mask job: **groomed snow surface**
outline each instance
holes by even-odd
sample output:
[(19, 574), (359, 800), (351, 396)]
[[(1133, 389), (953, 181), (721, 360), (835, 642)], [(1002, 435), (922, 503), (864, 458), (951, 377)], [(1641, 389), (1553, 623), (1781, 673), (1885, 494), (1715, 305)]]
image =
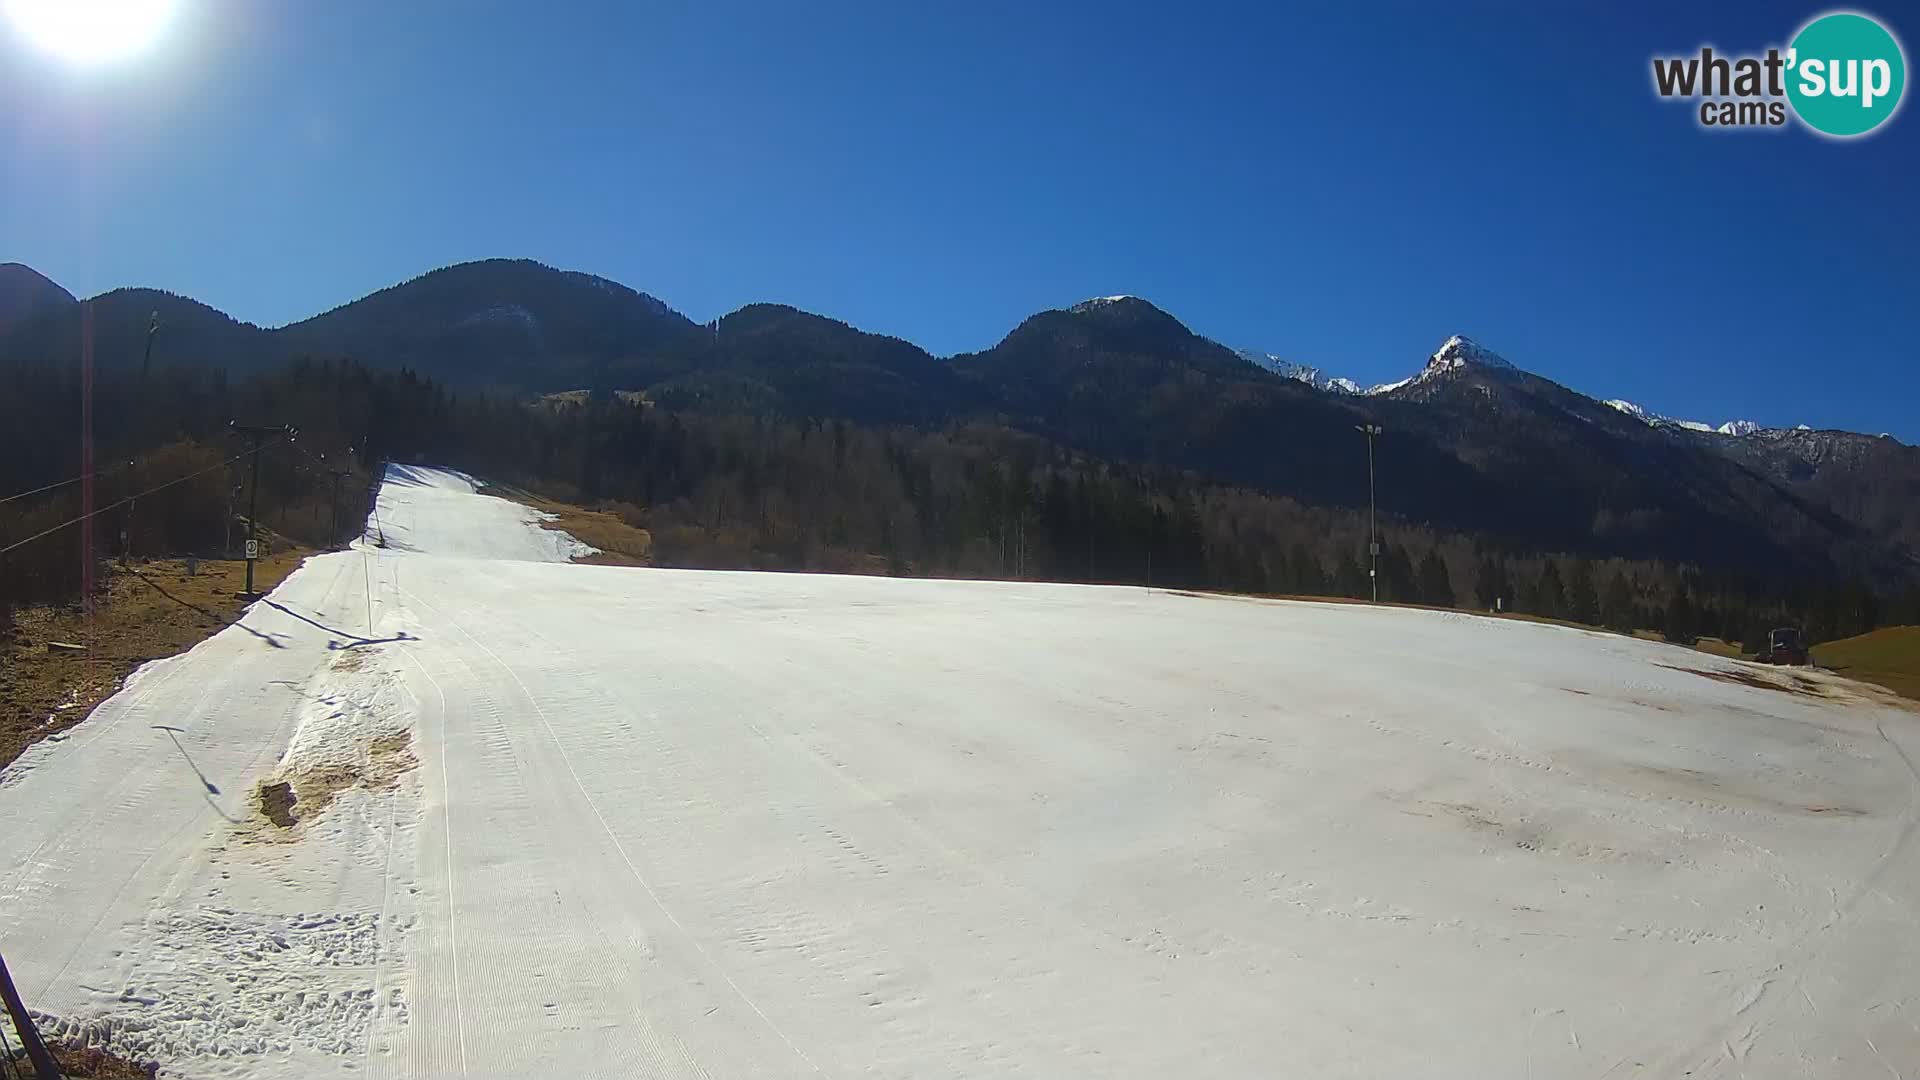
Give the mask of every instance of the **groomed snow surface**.
[[(1920, 1057), (1920, 864), (1914, 855), (1920, 716), (1832, 676), (1749, 686), (1781, 675), (1660, 644), (1451, 614), (1089, 587), (632, 569), (564, 564), (565, 540), (452, 472), (396, 470), (377, 504), (386, 545), (313, 558), (235, 628), (142, 672), (83, 724), (0, 775), (0, 949), (49, 1030), (160, 1058), (168, 1075), (199, 1077), (1073, 1076), (1642, 1077), (1912, 1075)], [(290, 828), (262, 817), (257, 785), (286, 781), (300, 794)]]

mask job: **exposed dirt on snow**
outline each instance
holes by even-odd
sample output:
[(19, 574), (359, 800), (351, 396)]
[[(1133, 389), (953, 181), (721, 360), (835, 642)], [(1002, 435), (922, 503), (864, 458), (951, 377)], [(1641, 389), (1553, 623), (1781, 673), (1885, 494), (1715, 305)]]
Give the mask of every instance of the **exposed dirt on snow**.
[(316, 765), (293, 773), (290, 780), (264, 781), (259, 785), (261, 812), (276, 827), (289, 830), (324, 813), (340, 793), (355, 788), (377, 791), (389, 790), (398, 783), (400, 775), (418, 766), (407, 733), (391, 733), (373, 738), (366, 743), (364, 757), (354, 761)]
[(1724, 682), (1809, 697), (1843, 697), (1840, 687), (1833, 684), (1823, 684), (1809, 676), (1788, 670), (1781, 671), (1757, 668), (1744, 664), (1737, 668), (1709, 670), (1679, 665), (1664, 665), (1673, 669)]
[(258, 785), (260, 813), (272, 824), (283, 829), (290, 829), (297, 823), (293, 812), (296, 799), (293, 785), (285, 781), (263, 781)]

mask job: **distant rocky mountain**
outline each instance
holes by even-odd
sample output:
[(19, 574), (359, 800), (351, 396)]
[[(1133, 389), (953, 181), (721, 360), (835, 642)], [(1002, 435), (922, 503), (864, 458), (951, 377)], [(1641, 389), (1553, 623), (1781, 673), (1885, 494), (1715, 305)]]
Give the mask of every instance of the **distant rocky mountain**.
[(1715, 425), (1698, 421), (1679, 420), (1654, 413), (1632, 402), (1621, 399), (1608, 399), (1605, 404), (1655, 427), (1670, 426), (1697, 432), (1705, 432), (1728, 436), (1741, 437), (1763, 430), (1761, 425), (1751, 420), (1734, 420)]
[(1361, 387), (1349, 379), (1325, 375), (1321, 369), (1287, 360), (1276, 355), (1243, 349), (1235, 351), (1242, 359), (1282, 377), (1292, 379), (1324, 391), (1349, 394), (1358, 394), (1363, 392)]
[[(1515, 366), (1504, 358), (1469, 338), (1457, 334), (1447, 339), (1418, 372), (1404, 379), (1363, 388), (1350, 379), (1326, 375), (1321, 369), (1251, 349), (1236, 350), (1237, 354), (1250, 363), (1279, 375), (1296, 380), (1329, 392), (1370, 396), (1391, 393), (1440, 373), (1474, 365), (1496, 368)], [(1766, 428), (1751, 420), (1733, 420), (1717, 424), (1677, 419), (1655, 413), (1625, 399), (1608, 399), (1604, 403), (1653, 427), (1670, 427), (1742, 438)]]
[[(678, 409), (808, 416), (878, 425), (1004, 424), (1110, 459), (1155, 465), (1324, 505), (1364, 506), (1368, 482), (1359, 424), (1380, 423), (1377, 488), (1381, 507), (1394, 518), (1479, 534), (1515, 546), (1691, 561), (1734, 568), (1861, 574), (1888, 581), (1920, 576), (1920, 451), (1887, 437), (1683, 423), (1584, 395), (1530, 373), (1468, 337), (1448, 337), (1409, 378), (1367, 389), (1270, 355), (1227, 349), (1137, 296), (1102, 297), (1028, 317), (991, 348), (942, 360), (909, 343), (779, 304), (753, 304), (701, 326), (654, 298), (605, 279), (521, 261), (496, 260), (444, 268), (288, 327), (269, 330), (236, 321), (195, 301), (150, 289), (122, 289), (88, 301), (97, 365), (137, 366), (150, 322), (159, 319), (153, 363), (247, 369), (304, 356), (354, 359), (373, 367), (409, 368), (456, 387), (646, 402)], [(0, 363), (69, 362), (78, 352), (82, 305), (38, 273), (0, 266)]]

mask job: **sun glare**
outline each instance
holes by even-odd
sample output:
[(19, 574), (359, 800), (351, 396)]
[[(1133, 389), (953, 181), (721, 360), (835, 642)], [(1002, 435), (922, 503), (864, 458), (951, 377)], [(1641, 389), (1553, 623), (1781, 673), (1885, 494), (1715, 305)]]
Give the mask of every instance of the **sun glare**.
[(173, 13), (177, 0), (0, 0), (10, 21), (39, 47), (75, 62), (96, 63), (131, 55), (152, 43)]

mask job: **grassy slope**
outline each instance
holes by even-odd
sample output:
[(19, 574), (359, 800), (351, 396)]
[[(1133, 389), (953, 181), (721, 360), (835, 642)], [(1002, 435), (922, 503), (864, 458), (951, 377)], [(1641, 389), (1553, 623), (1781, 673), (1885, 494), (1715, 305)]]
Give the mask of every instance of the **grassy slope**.
[(598, 554), (575, 560), (584, 563), (606, 565), (641, 566), (652, 565), (652, 539), (647, 530), (634, 524), (631, 519), (638, 508), (612, 503), (595, 510), (558, 501), (507, 485), (487, 484), (484, 493), (507, 498), (552, 515), (553, 519), (544, 523), (545, 527), (565, 532), (600, 550)]
[(1814, 662), (1848, 677), (1882, 685), (1906, 697), (1920, 700), (1920, 625), (1884, 628), (1851, 638), (1816, 645), (1812, 650)]

